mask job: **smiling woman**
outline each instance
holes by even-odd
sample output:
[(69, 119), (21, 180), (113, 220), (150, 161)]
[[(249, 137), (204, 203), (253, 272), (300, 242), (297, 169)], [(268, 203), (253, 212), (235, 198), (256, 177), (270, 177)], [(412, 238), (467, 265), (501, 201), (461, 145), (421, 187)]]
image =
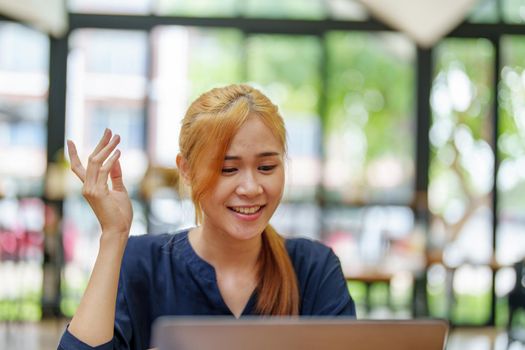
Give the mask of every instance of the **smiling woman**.
[[(150, 346), (151, 326), (154, 320), (163, 315), (230, 315), (238, 318), (247, 315), (283, 316), (290, 315), (336, 315), (355, 316), (354, 303), (348, 292), (339, 261), (332, 250), (316, 242), (298, 238), (285, 240), (268, 224), (283, 195), (286, 145), (284, 122), (275, 105), (259, 91), (247, 85), (233, 85), (214, 89), (199, 97), (189, 108), (183, 120), (180, 135), (180, 153), (177, 157), (177, 165), (184, 183), (188, 186), (196, 209), (197, 227), (173, 234), (140, 236), (128, 238), (132, 212), (129, 198), (123, 183), (117, 147), (121, 138), (107, 130), (91, 155), (86, 168), (80, 163), (73, 141), (68, 141), (72, 170), (83, 183), (83, 194), (95, 213), (102, 229), (99, 253), (88, 285), (77, 311), (59, 343), (59, 349), (146, 349)], [(107, 185), (111, 177), (112, 189)]]
[[(221, 293), (229, 307), (229, 297), (239, 307), (232, 311), (236, 316), (240, 314), (253, 288), (246, 290), (246, 295), (236, 292), (246, 281), (253, 281), (247, 285), (251, 287), (258, 285), (257, 279), (267, 271), (257, 304), (258, 311), (263, 314), (298, 314), (298, 294), (292, 267), (282, 242), (268, 224), (282, 196), (284, 185), (283, 157), (285, 150), (285, 136), (284, 123), (275, 106), (263, 94), (247, 86), (232, 86), (228, 88), (215, 89), (197, 99), (190, 107), (183, 121), (180, 137), (180, 153), (177, 158), (177, 164), (186, 182), (192, 189), (192, 198), (196, 208), (197, 221), (203, 223), (200, 227), (190, 232), (189, 237), (197, 253), (216, 267), (224, 264), (226, 273), (224, 281), (218, 280)], [(257, 268), (258, 253), (261, 249), (261, 243), (268, 246), (264, 250), (272, 253), (263, 267)], [(231, 248), (238, 240), (243, 241), (241, 247), (240, 261), (229, 256)], [(210, 137), (204, 139), (195, 131), (205, 127)], [(248, 271), (240, 271), (236, 266), (248, 266)], [(245, 248), (249, 244), (253, 249), (249, 255)], [(249, 257), (247, 265), (243, 255)], [(207, 143), (213, 140), (214, 147)]]

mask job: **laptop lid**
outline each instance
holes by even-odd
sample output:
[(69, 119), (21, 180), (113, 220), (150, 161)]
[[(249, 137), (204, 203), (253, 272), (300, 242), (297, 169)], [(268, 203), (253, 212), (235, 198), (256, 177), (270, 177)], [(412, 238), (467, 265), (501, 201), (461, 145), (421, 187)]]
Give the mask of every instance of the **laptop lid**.
[(308, 350), (377, 350), (381, 349), (396, 350), (424, 349), (429, 350), (444, 350), (449, 325), (443, 320), (358, 320), (346, 318), (245, 318), (238, 320), (230, 318), (201, 318), (161, 317), (153, 325), (152, 345), (161, 350)]

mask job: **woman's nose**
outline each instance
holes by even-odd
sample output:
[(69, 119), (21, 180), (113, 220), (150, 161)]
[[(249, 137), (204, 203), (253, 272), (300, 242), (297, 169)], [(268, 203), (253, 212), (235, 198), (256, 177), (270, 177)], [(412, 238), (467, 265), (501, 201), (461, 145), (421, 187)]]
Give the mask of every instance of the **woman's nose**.
[(255, 176), (251, 173), (247, 173), (246, 175), (242, 177), (241, 181), (238, 185), (236, 191), (238, 195), (251, 196), (259, 195), (263, 192), (263, 188)]

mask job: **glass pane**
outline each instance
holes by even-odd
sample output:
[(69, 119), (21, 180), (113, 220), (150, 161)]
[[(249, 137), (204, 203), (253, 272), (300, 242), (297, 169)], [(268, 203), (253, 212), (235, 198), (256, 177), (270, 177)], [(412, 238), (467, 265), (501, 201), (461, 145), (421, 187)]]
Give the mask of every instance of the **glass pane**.
[(19, 24), (0, 21), (0, 224), (0, 321), (37, 320), (41, 317), (42, 277), (45, 206), (39, 198), (43, 193), (46, 164), (46, 149), (47, 99), (49, 83), (48, 72), (49, 40), (46, 35)]
[(327, 15), (323, 0), (310, 0), (306, 1), (302, 0), (267, 0), (263, 1), (257, 0), (246, 0), (241, 3), (243, 14), (250, 17), (288, 18), (317, 19), (321, 19), (326, 18)]
[(509, 314), (509, 302), (508, 298), (510, 293), (515, 289), (518, 290), (519, 284), (515, 269), (511, 267), (505, 267), (500, 269), (496, 272), (495, 279), (496, 308), (496, 315), (495, 322), (497, 326), (505, 326), (508, 324)]
[(314, 37), (298, 37), (271, 35), (255, 35), (248, 38), (247, 45), (248, 79), (260, 88), (279, 108), (286, 125), (288, 140), (287, 182), (285, 190), (285, 199), (313, 199), (320, 180), (320, 132), (321, 128), (319, 113), (320, 77), (319, 71), (321, 55), (320, 41)]
[(408, 203), (412, 200), (414, 177), (414, 113), (413, 108), (414, 84), (414, 46), (400, 35), (394, 34), (363, 34), (332, 32), (327, 35), (328, 55), (327, 118), (326, 127), (324, 181), (327, 198), (332, 201), (340, 201), (354, 203), (381, 202)]
[(183, 199), (182, 201), (173, 188), (165, 188), (161, 189), (157, 188), (150, 198), (148, 198), (148, 214), (147, 216), (148, 228), (147, 232), (151, 234), (160, 234), (170, 232), (174, 232), (186, 228), (190, 228), (195, 226), (195, 217), (194, 206), (190, 199)]
[(175, 159), (178, 152), (178, 138), (181, 121), (189, 104), (198, 96), (211, 88), (240, 82), (241, 78), (242, 56), (241, 52), (242, 34), (236, 30), (210, 30), (187, 27), (171, 26), (156, 28), (153, 34), (154, 52), (154, 59), (151, 101), (150, 138), (149, 153), (153, 164), (169, 167), (175, 167)]
[(446, 318), (459, 325), (484, 325), (489, 321), (492, 295), (492, 270), (490, 266), (478, 266), (467, 264), (462, 265), (456, 268), (447, 267), (441, 264), (432, 264), (428, 270), (427, 277), (428, 304), (430, 315), (433, 317)]
[(432, 264), (427, 268), (426, 275), (427, 285), (426, 285), (428, 312), (434, 317), (450, 319), (449, 312), (452, 297), (451, 292), (451, 272), (441, 264), (438, 263)]
[(21, 25), (7, 22), (0, 22), (0, 49), (2, 53), (0, 57), (0, 195), (15, 196), (40, 195), (43, 190), (43, 178), (46, 167), (46, 136), (47, 114), (47, 98), (49, 82), (48, 73), (49, 41), (45, 35)]
[(106, 126), (122, 136), (119, 148), (122, 152), (121, 162), (125, 181), (137, 186), (146, 169), (147, 161), (145, 152), (144, 127), (145, 106), (147, 79), (146, 75), (147, 65), (147, 33), (128, 31), (96, 30), (76, 30), (71, 36), (68, 66), (68, 79), (66, 129), (66, 138), (75, 141), (81, 160), (86, 161), (89, 154), (98, 142)]
[[(425, 266), (424, 252), (425, 248), (425, 234), (421, 224), (416, 223), (412, 210), (408, 207), (388, 206), (372, 206), (359, 208), (339, 207), (329, 207), (324, 210), (321, 219), (324, 243), (331, 247), (340, 259), (345, 276), (351, 280), (350, 287), (355, 294), (356, 302), (365, 306), (366, 302), (365, 294), (370, 294), (368, 309), (387, 304), (394, 306), (399, 315), (410, 315), (412, 303), (416, 303), (413, 297), (414, 279), (421, 274)], [(390, 280), (391, 293), (389, 298), (387, 293), (380, 293), (384, 296), (378, 298), (374, 297), (374, 287), (367, 292), (370, 280), (383, 281)], [(363, 309), (361, 313), (371, 311)], [(369, 314), (365, 317), (376, 317)]]
[(501, 0), (478, 0), (468, 17), (468, 22), (479, 23), (496, 23), (500, 20), (498, 14), (498, 2)]
[(490, 42), (483, 39), (446, 39), (434, 51), (435, 70), (431, 93), (432, 118), (430, 130), (431, 158), (429, 173), (429, 208), (431, 212), (430, 249), (435, 250), (445, 266), (453, 274), (445, 282), (444, 293), (454, 293), (446, 298), (455, 297), (454, 302), (448, 304), (444, 312), (455, 322), (462, 324), (482, 324), (487, 321), (490, 313), (492, 274), (489, 266), (479, 266), (491, 263), (493, 257), (492, 246), (492, 221), (491, 194), (493, 183), (494, 156), (491, 146), (493, 129), (491, 111), (494, 50)]
[(355, 0), (326, 0), (330, 17), (334, 19), (347, 20), (367, 20), (369, 17), (368, 12), (362, 4)]
[(455, 270), (453, 278), (453, 307), (451, 316), (453, 321), (457, 324), (472, 324), (483, 325), (487, 323), (490, 316), (490, 309), (492, 294), (492, 269), (488, 266), (476, 266), (464, 265)]
[(491, 193), (493, 182), (494, 156), (490, 145), (493, 126), (490, 112), (492, 79), (493, 49), (489, 41), (482, 39), (447, 39), (435, 49), (436, 70), (431, 93), (432, 119), (430, 132), (431, 156), (429, 187), (429, 208), (432, 214), (431, 225), (432, 245), (443, 250), (444, 263), (450, 266), (457, 266), (465, 262), (486, 263), (490, 262), (492, 257), (492, 246)]
[(115, 14), (146, 14), (150, 13), (151, 6), (152, 0), (68, 0), (69, 8), (71, 12), (88, 13)]
[(34, 321), (40, 319), (41, 313), (42, 283), (43, 278), (42, 265), (43, 261), (44, 221), (44, 204), (39, 198), (27, 198), (19, 200), (12, 198), (0, 199), (0, 281), (0, 321), (27, 320)]
[(502, 69), (499, 95), (500, 107), (500, 118), (498, 148), (500, 163), (497, 182), (498, 190), (498, 216), (499, 224), (497, 230), (497, 246), (496, 257), (499, 264), (510, 265), (525, 257), (525, 189), (525, 99), (525, 63), (523, 59), (525, 55), (525, 36), (507, 36), (502, 39)]
[(190, 1), (170, 0), (156, 0), (157, 5), (156, 13), (159, 15), (188, 16), (203, 17), (217, 17), (234, 16), (238, 13), (236, 7), (239, 2), (238, 0), (223, 0), (219, 1), (215, 0), (194, 0)]
[(522, 0), (499, 0), (502, 1), (503, 18), (505, 22), (512, 23), (525, 23), (525, 2)]
[(305, 237), (316, 240), (320, 239), (322, 216), (321, 218), (322, 212), (319, 206), (314, 203), (304, 203), (300, 204), (294, 203), (282, 203), (273, 216), (270, 222), (276, 230), (276, 231), (286, 237)]

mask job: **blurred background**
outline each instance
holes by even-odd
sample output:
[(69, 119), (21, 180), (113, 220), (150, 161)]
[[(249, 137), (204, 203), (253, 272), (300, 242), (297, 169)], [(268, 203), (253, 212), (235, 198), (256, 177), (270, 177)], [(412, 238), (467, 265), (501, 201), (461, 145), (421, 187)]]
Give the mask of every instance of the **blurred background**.
[(244, 81), (261, 89), (279, 106), (287, 125), (289, 149), (285, 198), (271, 222), (285, 236), (303, 236), (322, 241), (333, 248), (340, 259), (361, 318), (390, 318), (435, 317), (448, 319), (455, 329), (466, 329), (467, 338), (451, 338), (457, 349), (519, 348), (525, 341), (525, 276), (523, 265), (525, 254), (525, 0), (477, 0), (455, 26), (432, 45), (419, 45), (410, 35), (378, 20), (363, 2), (351, 0), (69, 0), (64, 5), (68, 28), (59, 35), (51, 35), (7, 14), (0, 17), (0, 343), (10, 348), (52, 349), (79, 302), (98, 249), (99, 225), (80, 193), (80, 183), (69, 170), (64, 149), (65, 139), (73, 139), (84, 161), (107, 126), (122, 136), (122, 166), (135, 211), (132, 234), (172, 232), (194, 224), (192, 203), (177, 194), (174, 168), (180, 122), (189, 103), (206, 89)]

